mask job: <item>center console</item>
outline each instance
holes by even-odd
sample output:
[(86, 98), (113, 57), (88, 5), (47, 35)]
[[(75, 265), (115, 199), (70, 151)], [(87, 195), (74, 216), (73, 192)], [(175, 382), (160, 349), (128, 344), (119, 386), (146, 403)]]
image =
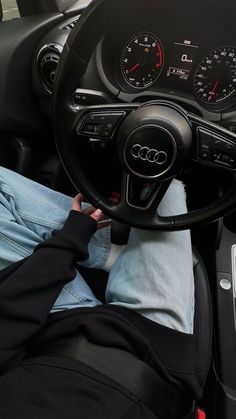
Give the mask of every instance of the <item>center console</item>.
[(236, 419), (236, 212), (226, 218), (222, 226), (222, 231), (219, 249), (216, 252), (216, 292), (215, 332), (215, 352), (214, 367), (216, 378), (216, 388), (214, 406), (215, 419)]

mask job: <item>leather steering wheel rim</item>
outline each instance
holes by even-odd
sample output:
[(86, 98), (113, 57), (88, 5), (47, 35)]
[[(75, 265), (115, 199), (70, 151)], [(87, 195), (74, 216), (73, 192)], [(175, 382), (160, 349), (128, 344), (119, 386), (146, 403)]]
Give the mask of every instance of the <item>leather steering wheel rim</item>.
[(77, 87), (79, 82), (85, 73), (89, 62), (93, 54), (98, 43), (104, 35), (104, 31), (108, 26), (108, 22), (114, 24), (123, 6), (126, 7), (129, 0), (117, 0), (113, 2), (110, 0), (93, 0), (82, 15), (73, 31), (71, 33), (63, 50), (58, 68), (54, 87), (53, 110), (53, 123), (56, 143), (58, 151), (65, 169), (76, 189), (80, 190), (93, 205), (102, 209), (108, 216), (121, 222), (136, 227), (150, 229), (165, 230), (169, 231), (187, 229), (199, 223), (213, 221), (221, 217), (235, 208), (236, 200), (236, 183), (234, 182), (232, 188), (222, 197), (209, 205), (185, 214), (168, 217), (161, 217), (153, 213), (151, 214), (144, 211), (137, 211), (114, 204), (105, 199), (95, 187), (91, 183), (76, 160), (71, 138), (77, 124), (76, 111), (73, 107), (72, 100), (73, 94)]

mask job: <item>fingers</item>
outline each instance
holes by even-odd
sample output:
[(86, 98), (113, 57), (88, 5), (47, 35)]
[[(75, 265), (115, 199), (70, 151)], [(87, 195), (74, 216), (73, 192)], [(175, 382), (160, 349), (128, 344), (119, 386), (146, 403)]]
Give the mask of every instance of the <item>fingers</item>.
[(102, 225), (98, 228), (103, 228), (103, 225), (105, 228), (103, 221), (107, 219), (107, 218), (102, 212), (100, 209), (97, 209), (92, 206), (91, 206), (82, 211), (82, 213), (83, 213), (90, 216), (92, 218), (96, 221), (98, 222), (102, 222)]
[(84, 199), (84, 196), (80, 193), (78, 194), (77, 194), (74, 198), (72, 202), (72, 206), (71, 209), (77, 211), (81, 212), (81, 204)]
[(104, 215), (100, 209), (96, 209), (95, 207), (91, 206), (88, 207), (82, 210), (81, 211), (81, 206), (83, 199), (84, 201), (84, 196), (80, 193), (74, 197), (74, 198), (72, 202), (72, 210), (78, 211), (83, 213), (84, 214), (89, 216), (98, 222), (98, 229), (104, 228), (110, 225), (111, 223), (110, 219)]

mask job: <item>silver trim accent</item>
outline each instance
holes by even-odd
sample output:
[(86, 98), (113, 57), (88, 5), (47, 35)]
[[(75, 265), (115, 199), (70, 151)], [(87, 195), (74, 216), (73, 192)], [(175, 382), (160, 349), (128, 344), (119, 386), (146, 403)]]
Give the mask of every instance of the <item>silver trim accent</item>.
[(142, 146), (139, 144), (134, 144), (131, 149), (131, 154), (134, 159), (141, 159), (142, 161), (146, 161), (150, 163), (155, 163), (160, 165), (164, 164), (167, 160), (167, 153), (163, 151), (159, 151), (155, 149), (150, 149), (150, 148), (146, 146)]
[(235, 306), (236, 292), (236, 245), (232, 245), (231, 249), (231, 253), (232, 271), (232, 290), (233, 302), (234, 320), (235, 332), (236, 330), (236, 310)]
[(126, 156), (126, 151), (127, 145), (124, 147), (123, 151), (123, 155), (124, 161), (127, 166), (132, 173), (136, 176), (143, 179), (156, 179), (162, 176), (171, 169), (175, 162), (177, 154), (177, 145), (175, 140), (172, 134), (165, 128), (159, 125), (153, 124), (146, 124), (148, 125), (143, 125), (134, 130), (128, 137), (126, 141), (126, 145), (128, 142), (128, 139), (135, 133), (140, 130), (144, 128), (158, 128), (168, 134), (172, 142), (173, 146), (173, 156), (172, 160), (170, 164), (164, 171), (157, 175), (150, 176), (146, 176), (138, 173), (130, 167), (130, 166), (127, 161)]
[[(78, 15), (73, 17), (65, 21), (59, 26), (59, 30), (67, 30), (69, 32), (71, 31), (79, 19), (81, 15), (81, 14)], [(72, 24), (73, 25), (74, 23), (74, 26), (73, 27), (69, 26)]]
[(140, 207), (131, 203), (129, 200), (129, 190), (130, 180), (130, 176), (131, 175), (127, 174), (126, 184), (126, 188), (125, 195), (126, 203), (131, 207), (140, 210), (140, 211), (147, 210), (150, 208), (158, 193), (161, 186), (160, 184), (160, 186), (157, 190), (153, 195), (149, 202), (146, 206), (142, 207)]
[(220, 282), (220, 284), (221, 288), (227, 291), (231, 289), (232, 287), (230, 281), (226, 279), (222, 279)]

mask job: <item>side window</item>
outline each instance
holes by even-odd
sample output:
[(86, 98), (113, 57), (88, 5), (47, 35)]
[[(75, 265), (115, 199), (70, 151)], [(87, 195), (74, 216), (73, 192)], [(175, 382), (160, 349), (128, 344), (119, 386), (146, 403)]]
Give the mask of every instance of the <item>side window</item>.
[(2, 0), (3, 17), (3, 21), (9, 20), (19, 17), (19, 13), (18, 8), (16, 1), (17, 0)]

